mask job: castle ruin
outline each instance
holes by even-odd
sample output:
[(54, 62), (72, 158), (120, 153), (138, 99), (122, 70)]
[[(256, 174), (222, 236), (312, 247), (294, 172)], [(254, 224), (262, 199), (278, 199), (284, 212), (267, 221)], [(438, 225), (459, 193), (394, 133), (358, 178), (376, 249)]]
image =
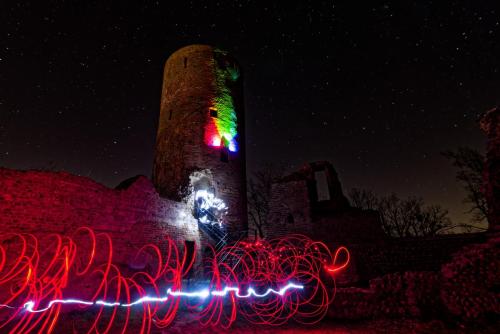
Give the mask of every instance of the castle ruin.
[[(112, 190), (90, 179), (63, 172), (33, 171), (22, 171), (0, 168), (0, 223), (3, 232), (43, 234), (57, 233), (70, 234), (81, 226), (91, 227), (98, 232), (107, 232), (115, 241), (115, 259), (125, 267), (136, 268), (147, 265), (146, 260), (139, 263), (129, 257), (145, 244), (152, 242), (161, 244), (163, 236), (168, 235), (179, 243), (188, 245), (196, 255), (198, 266), (208, 246), (217, 248), (229, 242), (246, 237), (248, 232), (246, 202), (245, 139), (242, 81), (242, 72), (233, 58), (223, 51), (206, 45), (191, 45), (178, 50), (170, 56), (165, 65), (164, 76), (152, 180), (140, 175), (126, 180)], [(367, 279), (386, 273), (414, 268), (433, 270), (438, 267), (463, 245), (483, 240), (484, 234), (477, 234), (393, 240), (383, 234), (376, 212), (352, 208), (344, 195), (337, 175), (332, 165), (326, 162), (315, 162), (306, 165), (300, 170), (282, 179), (274, 185), (270, 202), (270, 224), (265, 232), (267, 237), (278, 237), (291, 233), (302, 233), (334, 245), (347, 244), (353, 251), (351, 281)], [(490, 156), (496, 155), (498, 139), (498, 112), (490, 113), (483, 125), (490, 137)], [(496, 165), (490, 165), (488, 177), (498, 179)], [(491, 203), (497, 202), (494, 198), (498, 188), (488, 189)], [(498, 207), (491, 205), (492, 214), (497, 216)]]

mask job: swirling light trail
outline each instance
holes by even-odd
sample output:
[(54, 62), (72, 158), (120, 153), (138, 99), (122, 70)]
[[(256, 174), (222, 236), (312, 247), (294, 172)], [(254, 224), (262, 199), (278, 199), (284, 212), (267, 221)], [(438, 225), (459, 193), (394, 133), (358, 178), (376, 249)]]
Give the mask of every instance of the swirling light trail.
[[(335, 276), (349, 263), (349, 253), (344, 246), (332, 253), (326, 245), (303, 236), (293, 235), (270, 241), (238, 242), (219, 251), (211, 250), (211, 255), (198, 262), (194, 257), (188, 258), (188, 251), (180, 252), (174, 240), (166, 238), (159, 244), (149, 244), (139, 249), (137, 257), (147, 256), (148, 270), (122, 272), (116, 258), (111, 237), (105, 233), (96, 233), (88, 228), (79, 228), (73, 236), (53, 235), (39, 239), (29, 234), (0, 234), (0, 333), (68, 332), (71, 323), (67, 315), (61, 322), (61, 312), (70, 310), (84, 312), (94, 318), (77, 324), (86, 333), (110, 333), (132, 331), (136, 333), (150, 333), (153, 327), (164, 328), (170, 325), (175, 318), (181, 304), (204, 325), (230, 327), (238, 315), (253, 324), (280, 325), (292, 319), (301, 323), (315, 323), (324, 316), (335, 294)], [(191, 291), (183, 286), (184, 280), (193, 269), (210, 282), (203, 289)], [(71, 321), (81, 321), (81, 316)]]

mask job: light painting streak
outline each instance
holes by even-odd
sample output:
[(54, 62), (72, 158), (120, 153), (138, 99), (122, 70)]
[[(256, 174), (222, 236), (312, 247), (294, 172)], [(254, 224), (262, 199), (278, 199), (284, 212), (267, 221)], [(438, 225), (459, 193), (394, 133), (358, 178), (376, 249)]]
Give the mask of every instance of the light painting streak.
[[(240, 288), (227, 287), (222, 290), (218, 290), (210, 291), (207, 289), (191, 292), (177, 291), (173, 291), (169, 288), (165, 297), (153, 297), (147, 296), (139, 298), (138, 300), (131, 303), (107, 302), (100, 300), (93, 302), (76, 299), (58, 299), (50, 301), (47, 307), (34, 310), (35, 302), (31, 301), (25, 303), (22, 308), (31, 313), (38, 313), (46, 311), (56, 304), (75, 304), (91, 306), (94, 305), (102, 305), (108, 307), (129, 307), (140, 304), (149, 303), (166, 302), (168, 299), (168, 295), (175, 297), (198, 298), (204, 299), (211, 296), (218, 297), (224, 297), (233, 291), (237, 298), (249, 298), (253, 296), (257, 298), (264, 298), (272, 294), (284, 296), (287, 291), (292, 290), (302, 290), (305, 286), (290, 283), (279, 290), (276, 290), (269, 288), (265, 293), (259, 294), (254, 289), (249, 287), (246, 294), (240, 294)], [(14, 307), (7, 305), (2, 305), (10, 308), (14, 308)]]
[[(196, 252), (188, 257), (187, 247), (182, 251), (174, 240), (165, 235), (163, 245), (149, 244), (139, 248), (137, 256), (148, 255), (148, 265), (144, 270), (121, 271), (123, 256), (117, 261), (112, 238), (107, 233), (97, 233), (88, 228), (80, 228), (72, 236), (52, 235), (41, 238), (28, 234), (0, 233), (0, 333), (58, 333), (71, 331), (62, 312), (70, 311), (63, 305), (73, 305), (84, 316), (91, 319), (79, 324), (83, 332), (96, 333), (134, 332), (144, 334), (151, 333), (154, 327), (166, 328), (174, 321), (179, 311), (187, 308), (201, 325), (228, 328), (240, 317), (255, 325), (281, 325), (292, 319), (305, 324), (314, 324), (324, 317), (335, 295), (335, 277), (349, 264), (349, 251), (343, 246), (333, 252), (322, 242), (314, 241), (303, 235), (292, 235), (272, 240), (240, 241), (219, 250), (210, 249), (201, 261), (195, 261)], [(204, 277), (209, 283), (201, 289), (190, 291), (184, 285), (186, 276), (192, 272), (203, 271)], [(129, 259), (135, 255), (126, 253)], [(67, 300), (61, 296), (73, 296)], [(192, 268), (195, 263), (201, 267)]]
[(35, 302), (31, 301), (27, 302), (23, 305), (23, 308), (32, 313), (38, 313), (43, 312), (48, 310), (55, 304), (72, 304), (91, 305), (95, 305), (93, 304), (95, 303), (86, 301), (75, 299), (57, 299), (50, 301), (47, 307), (45, 308), (34, 310)]

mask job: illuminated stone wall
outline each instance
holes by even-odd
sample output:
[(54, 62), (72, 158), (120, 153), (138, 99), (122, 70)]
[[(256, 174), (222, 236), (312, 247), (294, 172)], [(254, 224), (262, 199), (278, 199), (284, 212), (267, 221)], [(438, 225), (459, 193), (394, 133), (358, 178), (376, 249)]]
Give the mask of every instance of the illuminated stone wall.
[(201, 251), (208, 242), (198, 229), (198, 225), (191, 214), (191, 208), (181, 202), (172, 201), (159, 197), (150, 181), (146, 178), (141, 176), (123, 182), (119, 189), (110, 189), (88, 178), (60, 172), (20, 171), (0, 168), (0, 220), (1, 232), (32, 233), (38, 235), (57, 233), (69, 235), (79, 227), (89, 227), (98, 232), (106, 232), (112, 237), (114, 245), (114, 255), (117, 261), (126, 265), (133, 265), (129, 262), (139, 247), (151, 242), (161, 243), (167, 235), (177, 241), (181, 250), (185, 240), (194, 241)]
[(160, 114), (153, 171), (153, 183), (162, 196), (175, 200), (180, 200), (188, 195), (190, 177), (194, 172), (209, 169), (213, 176), (213, 187), (216, 196), (224, 201), (229, 209), (226, 219), (229, 232), (236, 236), (247, 229), (246, 204), (245, 150), (244, 143), (244, 119), (242, 97), (242, 80), (237, 66), (234, 60), (221, 51), (205, 45), (192, 45), (183, 48), (171, 55), (165, 65)]

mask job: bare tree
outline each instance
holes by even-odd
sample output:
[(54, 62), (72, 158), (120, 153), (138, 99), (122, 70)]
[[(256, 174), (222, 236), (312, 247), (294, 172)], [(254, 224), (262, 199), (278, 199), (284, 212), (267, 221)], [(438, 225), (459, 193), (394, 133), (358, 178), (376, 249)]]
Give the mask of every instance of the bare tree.
[(422, 198), (415, 197), (411, 197), (404, 199), (399, 198), (396, 194), (380, 197), (376, 196), (372, 191), (359, 189), (352, 189), (349, 193), (352, 205), (362, 209), (373, 209), (379, 212), (382, 228), (386, 234), (394, 237), (425, 236), (434, 235), (454, 227), (448, 216), (448, 211), (437, 205), (432, 205), (426, 206)]
[(448, 211), (444, 209), (438, 205), (431, 205), (423, 207), (422, 205), (419, 205), (419, 211), (415, 214), (416, 222), (412, 225), (414, 226), (414, 230), (413, 234), (416, 235), (428, 236), (437, 234), (443, 232), (444, 230), (453, 226), (451, 219), (448, 216)]
[(264, 238), (264, 226), (266, 226), (268, 222), (269, 207), (272, 185), (278, 178), (282, 176), (282, 168), (267, 164), (260, 170), (254, 173), (248, 182), (247, 193), (248, 212), (250, 223), (254, 225), (260, 238)]
[(352, 206), (359, 208), (376, 210), (378, 204), (378, 199), (376, 195), (371, 191), (365, 189), (353, 188), (349, 191), (348, 195), (351, 201)]
[(470, 205), (470, 209), (466, 213), (471, 213), (474, 222), (481, 222), (486, 219), (488, 210), (487, 207), (487, 203), (483, 191), (483, 181), (484, 157), (481, 153), (474, 149), (465, 147), (461, 147), (455, 151), (450, 150), (442, 153), (446, 158), (450, 160), (457, 169), (456, 178), (463, 186), (467, 194), (463, 202)]

